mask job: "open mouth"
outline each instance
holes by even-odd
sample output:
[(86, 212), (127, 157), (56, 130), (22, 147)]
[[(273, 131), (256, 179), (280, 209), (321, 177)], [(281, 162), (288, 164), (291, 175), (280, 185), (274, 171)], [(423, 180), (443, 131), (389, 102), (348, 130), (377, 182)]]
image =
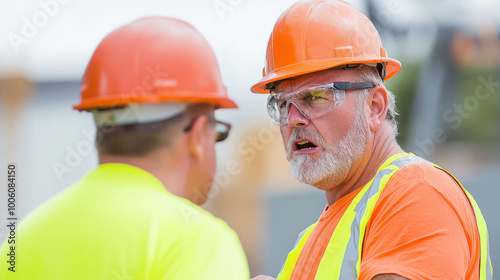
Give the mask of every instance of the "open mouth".
[(307, 140), (302, 140), (295, 143), (297, 152), (298, 151), (303, 151), (313, 149), (317, 147), (315, 144)]

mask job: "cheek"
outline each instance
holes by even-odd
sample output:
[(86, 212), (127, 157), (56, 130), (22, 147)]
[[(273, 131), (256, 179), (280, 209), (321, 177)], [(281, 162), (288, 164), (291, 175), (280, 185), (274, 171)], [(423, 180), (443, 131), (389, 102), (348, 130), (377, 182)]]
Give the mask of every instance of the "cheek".
[(216, 134), (214, 130), (211, 130), (209, 134), (210, 135), (205, 136), (207, 137), (207, 160), (212, 166), (212, 164), (215, 165), (216, 161), (216, 143), (215, 138)]
[[(346, 110), (351, 108), (342, 109), (336, 108), (323, 116), (313, 121), (314, 125), (318, 131), (327, 143), (335, 143), (345, 138), (354, 124), (356, 117), (356, 111), (354, 106), (353, 110)], [(334, 110), (339, 109), (341, 110)]]
[(288, 142), (289, 139), (292, 131), (290, 127), (288, 126), (281, 126), (280, 129), (281, 134), (283, 143), (285, 147), (287, 146)]
[(204, 173), (213, 177), (214, 172), (216, 167), (216, 157), (215, 136), (215, 132), (213, 131), (208, 131), (204, 136), (206, 140), (205, 139), (204, 152), (204, 157), (202, 160), (202, 162)]
[(209, 147), (209, 151), (207, 154), (208, 165), (211, 171), (215, 170), (216, 166), (216, 154), (215, 145), (211, 145), (210, 149)]

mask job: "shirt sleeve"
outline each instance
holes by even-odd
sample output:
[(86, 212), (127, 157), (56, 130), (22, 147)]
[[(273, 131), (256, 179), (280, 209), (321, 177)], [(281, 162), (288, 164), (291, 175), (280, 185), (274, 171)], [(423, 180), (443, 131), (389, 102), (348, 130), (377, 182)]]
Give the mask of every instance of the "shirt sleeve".
[(167, 251), (162, 254), (164, 257), (156, 262), (157, 268), (155, 275), (152, 279), (191, 279), (195, 280), (199, 279), (208, 280), (214, 279), (248, 280), (250, 277), (247, 261), (242, 247), (238, 237), (234, 231), (223, 221), (213, 217), (209, 219), (193, 220), (185, 225), (185, 230), (179, 236), (176, 242), (169, 247)]
[(459, 185), (447, 174), (429, 165), (425, 167), (415, 167), (407, 166), (396, 173), (390, 180), (376, 204), (370, 221), (367, 226), (360, 269), (359, 279), (371, 279), (377, 275), (394, 273), (410, 279), (472, 279), (467, 276), (470, 272), (471, 263), (478, 262), (477, 257), (478, 236), (473, 211), (468, 200)]

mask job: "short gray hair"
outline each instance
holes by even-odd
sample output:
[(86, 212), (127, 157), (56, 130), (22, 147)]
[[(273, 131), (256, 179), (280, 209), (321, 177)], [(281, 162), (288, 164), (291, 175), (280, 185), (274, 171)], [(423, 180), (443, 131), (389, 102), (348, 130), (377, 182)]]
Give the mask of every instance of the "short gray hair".
[[(398, 124), (396, 120), (396, 116), (399, 115), (396, 108), (395, 96), (393, 92), (392, 92), (386, 88), (384, 82), (380, 76), (377, 68), (369, 66), (363, 65), (356, 69), (350, 71), (356, 71), (355, 77), (356, 82), (369, 82), (375, 84), (375, 86), (381, 86), (385, 88), (387, 92), (388, 96), (388, 107), (387, 111), (386, 120), (390, 122), (393, 132), (394, 136), (398, 136)], [(356, 103), (359, 107), (365, 99), (370, 95), (371, 89), (362, 89), (360, 94), (356, 94)]]

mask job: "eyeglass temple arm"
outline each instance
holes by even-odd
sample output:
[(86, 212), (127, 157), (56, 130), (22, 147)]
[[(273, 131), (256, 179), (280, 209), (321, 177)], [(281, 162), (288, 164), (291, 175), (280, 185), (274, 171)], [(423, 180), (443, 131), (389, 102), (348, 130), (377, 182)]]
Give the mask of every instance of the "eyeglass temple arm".
[(359, 89), (372, 88), (376, 86), (372, 83), (360, 83), (342, 82), (334, 82), (333, 84), (334, 88), (339, 89), (337, 90), (342, 90)]

